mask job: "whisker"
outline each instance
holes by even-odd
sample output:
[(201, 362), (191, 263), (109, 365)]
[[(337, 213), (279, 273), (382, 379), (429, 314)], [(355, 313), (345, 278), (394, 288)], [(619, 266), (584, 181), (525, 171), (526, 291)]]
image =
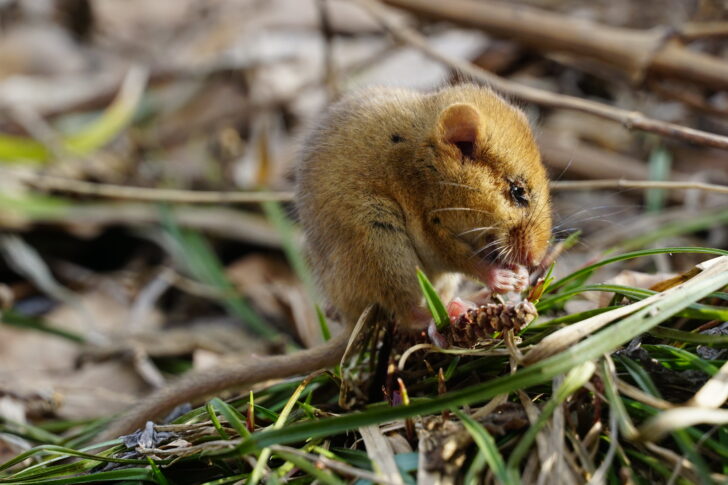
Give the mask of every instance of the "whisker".
[(569, 234), (574, 232), (578, 229), (574, 227), (569, 227), (571, 228), (565, 228), (554, 231), (552, 231), (552, 235), (554, 236), (558, 236), (560, 234)]
[[(594, 217), (605, 217), (609, 216), (616, 215), (625, 211), (630, 208), (636, 208), (640, 206), (636, 205), (629, 204), (631, 205), (607, 205), (588, 208), (582, 209), (575, 212), (559, 222), (559, 224), (555, 225), (553, 229), (557, 229), (565, 224), (571, 221), (577, 216), (583, 213), (588, 212), (607, 209), (619, 209), (619, 210), (604, 214), (600, 214)], [(582, 222), (584, 219), (580, 219), (575, 222)]]
[(482, 232), (490, 229), (494, 229), (496, 227), (494, 226), (486, 226), (484, 227), (479, 227), (467, 230), (457, 234), (458, 237), (462, 236), (466, 234), (478, 231)]
[(600, 210), (605, 209), (610, 209), (615, 206), (606, 206), (602, 206), (592, 207), (581, 209), (571, 214), (564, 219), (560, 221), (558, 225), (554, 226), (557, 228), (583, 213)]
[[(612, 225), (616, 223), (606, 218), (608, 217), (618, 215), (624, 212), (626, 210), (620, 210), (604, 214), (600, 214), (578, 220), (573, 222), (580, 224), (591, 221), (598, 221), (608, 223)], [(563, 224), (560, 224), (553, 229), (559, 229)]]
[(573, 162), (573, 159), (570, 159), (568, 163), (557, 177), (551, 180), (557, 181), (561, 180), (567, 171), (571, 166)]
[(507, 248), (504, 246), (503, 246), (499, 248), (499, 250), (497, 254), (497, 259), (505, 262), (506, 260), (505, 256), (507, 252)]
[(492, 246), (500, 243), (504, 241), (500, 238), (485, 245), (479, 249), (475, 252), (474, 251), (474, 255), (476, 255), (483, 251)]
[(506, 247), (508, 248), (504, 248), (504, 250), (501, 255), (501, 259), (507, 264), (511, 264), (512, 248), (510, 247)]
[(498, 254), (497, 259), (500, 258), (502, 253), (504, 249), (504, 245), (499, 245), (494, 248), (487, 254), (483, 256), (483, 259), (488, 259), (494, 252)]
[(527, 219), (525, 225), (526, 227), (530, 227), (537, 218), (541, 216), (541, 215), (544, 211), (546, 207), (546, 203), (540, 203), (536, 209), (536, 210), (532, 211), (528, 218)]
[(441, 208), (435, 209), (430, 211), (429, 214), (432, 214), (437, 212), (454, 211), (468, 211), (481, 213), (486, 214), (491, 214), (490, 212), (478, 209), (465, 207), (450, 207), (448, 208)]

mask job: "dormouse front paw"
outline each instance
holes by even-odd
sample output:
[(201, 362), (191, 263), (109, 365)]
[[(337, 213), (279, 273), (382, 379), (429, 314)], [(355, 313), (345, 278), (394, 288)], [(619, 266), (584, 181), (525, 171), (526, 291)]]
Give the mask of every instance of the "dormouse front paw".
[(493, 265), (487, 265), (482, 272), (481, 280), (495, 293), (522, 292), (528, 285), (529, 272), (524, 266), (518, 265), (501, 266)]

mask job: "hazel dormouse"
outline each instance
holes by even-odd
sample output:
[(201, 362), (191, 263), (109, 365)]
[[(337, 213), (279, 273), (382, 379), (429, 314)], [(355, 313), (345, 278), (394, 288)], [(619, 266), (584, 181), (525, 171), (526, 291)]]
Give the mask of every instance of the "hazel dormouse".
[(346, 329), (324, 344), (289, 355), (242, 358), (237, 364), (191, 373), (146, 398), (110, 426), (102, 436), (108, 439), (134, 431), (177, 406), (230, 388), (243, 388), (265, 380), (288, 377), (336, 365), (344, 354), (352, 329), (364, 309), (373, 304), (392, 317), (399, 327), (419, 331), (429, 324), (415, 270), (421, 268), (449, 300), (454, 290), (455, 273), (481, 280), (496, 294), (526, 289), (529, 269), (539, 263), (546, 251), (551, 234), (551, 215), (547, 176), (525, 114), (486, 87), (464, 84), (426, 93), (390, 88), (364, 89), (345, 96), (326, 111), (304, 143), (296, 175), (296, 208), (305, 232), (308, 256), (322, 293)]

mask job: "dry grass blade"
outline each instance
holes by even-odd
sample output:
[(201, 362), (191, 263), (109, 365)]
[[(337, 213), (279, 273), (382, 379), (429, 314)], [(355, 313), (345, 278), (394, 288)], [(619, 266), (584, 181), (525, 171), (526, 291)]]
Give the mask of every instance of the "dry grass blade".
[(692, 426), (699, 424), (706, 424), (723, 425), (728, 423), (728, 410), (724, 409), (711, 409), (692, 407), (682, 407), (672, 409), (662, 412), (649, 420), (639, 428), (639, 438), (645, 441), (656, 442), (660, 440), (671, 431)]
[(378, 426), (366, 426), (358, 429), (365, 444), (367, 452), (371, 459), (378, 476), (377, 482), (398, 485), (403, 485), (404, 483), (397, 467), (391, 445)]
[(728, 362), (720, 368), (719, 372), (712, 377), (690, 400), (687, 404), (689, 406), (708, 408), (720, 408), (728, 399)]

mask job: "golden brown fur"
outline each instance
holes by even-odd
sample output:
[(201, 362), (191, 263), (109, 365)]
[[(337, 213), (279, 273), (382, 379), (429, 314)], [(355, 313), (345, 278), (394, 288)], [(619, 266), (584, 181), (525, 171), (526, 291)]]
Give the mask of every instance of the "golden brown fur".
[[(551, 221), (546, 175), (526, 119), (521, 112), (485, 88), (464, 84), (429, 94), (386, 88), (359, 91), (332, 105), (305, 145), (297, 177), (297, 208), (306, 233), (308, 252), (322, 290), (349, 328), (372, 302), (396, 317), (399, 324), (420, 327), (426, 322), (415, 270), (419, 266), (435, 281), (454, 271), (482, 279), (496, 291), (520, 290), (524, 287), (525, 266), (535, 265), (542, 257), (550, 237)], [(348, 331), (330, 342), (293, 355), (262, 358), (186, 376), (171, 386), (152, 395), (110, 428), (105, 438), (129, 432), (180, 404), (233, 387), (247, 386), (262, 380), (306, 373), (338, 363), (346, 346)]]

